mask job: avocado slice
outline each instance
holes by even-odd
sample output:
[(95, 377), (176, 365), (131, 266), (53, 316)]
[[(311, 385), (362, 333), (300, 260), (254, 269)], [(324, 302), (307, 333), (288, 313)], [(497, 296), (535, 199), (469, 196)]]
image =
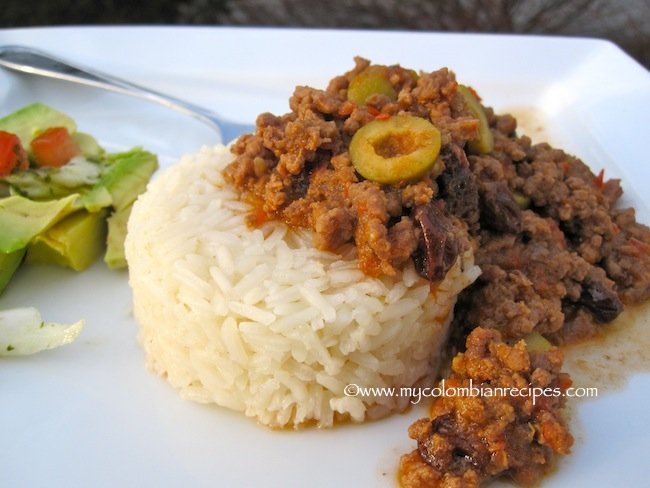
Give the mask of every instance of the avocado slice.
[(48, 201), (33, 201), (19, 195), (15, 195), (0, 199), (0, 242), (0, 252), (9, 253), (25, 247), (39, 234), (43, 232), (70, 214), (81, 208), (78, 194), (72, 194), (61, 199)]
[(116, 211), (107, 219), (108, 227), (107, 246), (104, 260), (108, 267), (112, 269), (118, 269), (127, 267), (127, 263), (124, 251), (124, 244), (126, 236), (128, 220), (132, 209), (132, 205)]
[(68, 116), (42, 103), (37, 102), (26, 106), (0, 119), (0, 130), (16, 134), (20, 139), (23, 146), (28, 149), (33, 138), (41, 132), (50, 127), (65, 127), (71, 135), (76, 132), (76, 123)]
[(100, 187), (104, 187), (111, 194), (113, 207), (116, 211), (128, 207), (145, 189), (150, 178), (158, 167), (157, 156), (138, 147), (130, 151), (107, 155), (109, 168), (91, 192), (98, 191)]
[(104, 208), (111, 206), (113, 201), (110, 193), (104, 186), (97, 186), (87, 193), (83, 195), (80, 200), (81, 205), (90, 212), (97, 212)]
[(27, 249), (23, 248), (9, 253), (0, 252), (0, 295), (3, 292), (15, 272), (21, 263)]
[(107, 211), (92, 213), (85, 210), (81, 210), (67, 217), (43, 233), (36, 236), (27, 250), (26, 263), (35, 263), (53, 264), (70, 268), (76, 271), (84, 270), (92, 264), (100, 255), (104, 247), (106, 231), (105, 217)]

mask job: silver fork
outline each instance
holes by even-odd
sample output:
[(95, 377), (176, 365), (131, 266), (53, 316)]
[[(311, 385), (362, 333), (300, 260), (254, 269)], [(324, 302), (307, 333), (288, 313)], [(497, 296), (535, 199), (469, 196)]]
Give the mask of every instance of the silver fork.
[(0, 46), (0, 66), (19, 72), (78, 83), (136, 97), (156, 103), (190, 116), (214, 128), (219, 134), (221, 142), (228, 142), (245, 132), (250, 132), (254, 131), (254, 126), (249, 124), (242, 124), (226, 120), (217, 114), (203, 107), (188, 102), (135, 84), (113, 76), (88, 68), (73, 64), (42, 51), (30, 47), (14, 45)]

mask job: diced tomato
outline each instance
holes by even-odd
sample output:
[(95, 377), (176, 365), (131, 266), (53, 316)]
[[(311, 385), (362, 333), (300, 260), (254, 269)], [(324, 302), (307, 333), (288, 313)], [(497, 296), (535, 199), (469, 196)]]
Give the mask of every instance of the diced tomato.
[(380, 111), (376, 108), (373, 106), (367, 105), (366, 108), (369, 113), (374, 117), (377, 117), (380, 113)]
[(368, 113), (378, 120), (387, 120), (390, 118), (390, 114), (382, 112), (373, 106), (370, 105), (366, 105), (366, 110), (367, 108)]
[(80, 154), (80, 151), (69, 132), (65, 127), (54, 127), (46, 130), (35, 138), (31, 143), (31, 149), (35, 160), (39, 166), (59, 167), (64, 165), (69, 162), (72, 158)]
[(269, 215), (260, 207), (255, 207), (251, 212), (248, 217), (247, 222), (251, 227), (256, 228), (260, 227), (270, 219)]
[(602, 190), (604, 185), (604, 169), (601, 169), (599, 173), (595, 176), (594, 182), (595, 186), (599, 189)]
[(28, 159), (25, 151), (17, 135), (4, 131), (0, 131), (0, 178), (9, 175), (14, 169), (25, 170), (28, 166)]

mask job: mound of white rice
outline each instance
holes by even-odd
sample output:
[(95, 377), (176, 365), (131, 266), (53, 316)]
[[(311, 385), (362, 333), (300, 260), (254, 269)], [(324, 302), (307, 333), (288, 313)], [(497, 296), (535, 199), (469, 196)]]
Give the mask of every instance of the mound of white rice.
[(270, 222), (255, 230), (244, 223), (250, 205), (240, 200), (239, 193), (224, 183), (220, 171), (232, 158), (227, 148), (205, 148), (162, 173), (136, 202), (129, 222), (126, 250), (136, 315), (148, 366), (180, 390), (182, 396), (203, 403), (213, 403), (242, 412), (273, 428), (309, 423), (327, 427), (344, 418), (359, 422), (405, 408), (409, 397), (386, 394), (346, 396), (344, 388), (351, 383), (366, 388), (408, 387), (433, 377), (457, 294), (480, 274), (470, 252), (457, 262), (433, 294), (429, 283), (418, 276), (411, 265), (395, 278), (370, 278), (358, 270), (351, 245), (343, 256), (314, 249), (308, 231), (295, 231), (278, 222)]

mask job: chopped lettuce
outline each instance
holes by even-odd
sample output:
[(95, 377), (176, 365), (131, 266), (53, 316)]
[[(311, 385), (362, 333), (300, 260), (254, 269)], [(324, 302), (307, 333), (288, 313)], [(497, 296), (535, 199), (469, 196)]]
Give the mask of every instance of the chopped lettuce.
[(82, 156), (77, 156), (72, 159), (66, 164), (50, 175), (51, 182), (58, 185), (69, 188), (75, 188), (94, 185), (99, 181), (102, 175), (105, 170), (103, 165), (91, 162)]
[(41, 351), (58, 347), (72, 342), (79, 334), (83, 326), (83, 320), (70, 325), (48, 322), (44, 322), (38, 310), (32, 307), (25, 307), (0, 311), (0, 356), (11, 356), (28, 355)]
[(82, 132), (77, 132), (72, 134), (73, 139), (79, 148), (83, 156), (89, 160), (100, 161), (105, 154), (104, 149), (99, 144), (95, 138), (89, 134)]
[(81, 193), (89, 189), (98, 182), (105, 171), (106, 167), (97, 163), (91, 162), (82, 156), (77, 156), (65, 165), (59, 168), (46, 167), (34, 168), (24, 171), (17, 172), (5, 177), (5, 181), (10, 184), (14, 192), (34, 200), (42, 200), (62, 197), (74, 192)]
[(4, 181), (10, 185), (9, 190), (10, 194), (22, 196), (34, 200), (50, 200), (64, 197), (74, 192), (71, 188), (61, 186), (52, 182), (49, 174), (50, 170), (39, 169), (37, 170), (30, 170), (14, 173), (4, 178)]

